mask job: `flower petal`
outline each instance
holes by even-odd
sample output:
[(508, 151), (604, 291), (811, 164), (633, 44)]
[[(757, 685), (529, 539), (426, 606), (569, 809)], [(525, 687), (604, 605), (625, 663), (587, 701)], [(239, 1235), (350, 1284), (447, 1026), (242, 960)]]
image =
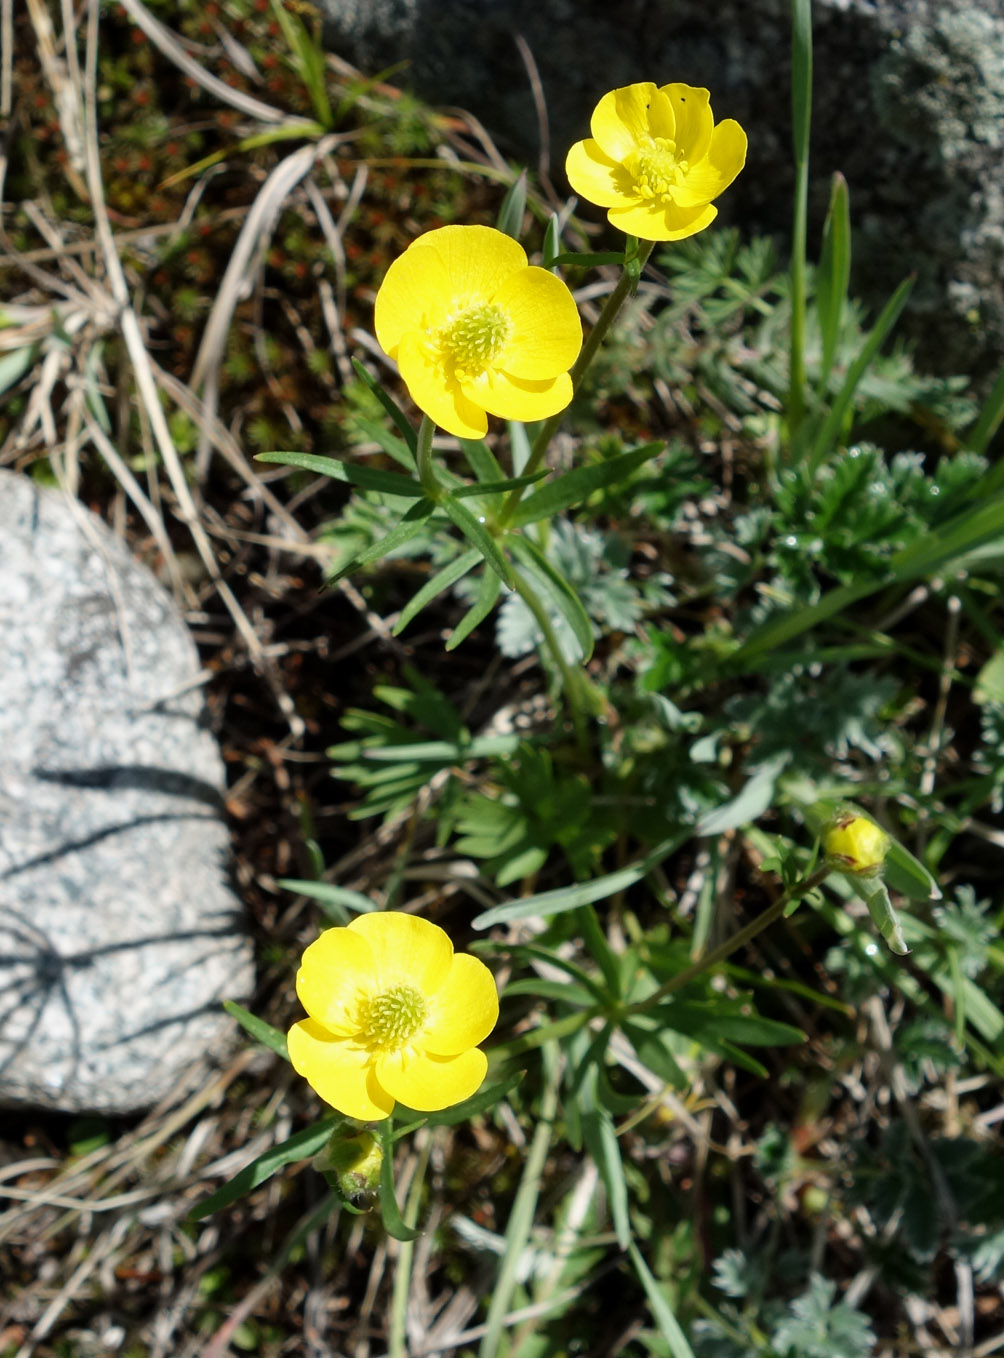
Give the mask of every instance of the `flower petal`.
[(448, 979), (454, 954), (452, 942), (444, 930), (427, 919), (395, 911), (360, 914), (347, 926), (350, 931), (363, 937), (371, 949), (374, 959), (374, 969), (380, 989), (386, 989), (397, 981), (406, 981), (427, 996), (435, 994)]
[(747, 136), (736, 120), (728, 119), (715, 126), (707, 155), (696, 164), (692, 162), (682, 184), (673, 190), (672, 195), (677, 205), (682, 208), (690, 208), (705, 204), (715, 198), (733, 182), (745, 163), (747, 148)]
[(592, 138), (575, 143), (570, 149), (566, 158), (565, 169), (566, 176), (574, 192), (587, 201), (602, 207), (609, 207), (635, 197), (633, 181), (621, 163), (608, 157)]
[(663, 86), (660, 92), (668, 99), (673, 108), (675, 124), (674, 138), (679, 156), (692, 164), (705, 156), (711, 141), (714, 124), (710, 104), (710, 92), (704, 87), (693, 87), (679, 82)]
[(390, 357), (397, 357), (397, 349), (404, 335), (413, 331), (430, 333), (444, 325), (448, 317), (452, 285), (439, 252), (429, 248), (426, 242), (437, 233), (432, 232), (416, 241), (390, 265), (377, 294), (374, 315), (374, 328), (379, 344)]
[(372, 984), (375, 968), (374, 954), (366, 939), (346, 928), (333, 928), (327, 930), (304, 951), (296, 979), (297, 994), (307, 1013), (333, 1033), (347, 1034), (357, 1031), (358, 1026), (354, 1020), (356, 998), (360, 990), (366, 990)]
[[(604, 95), (594, 109), (590, 124), (593, 137), (605, 154), (615, 161), (622, 161), (642, 144), (647, 144), (650, 136), (649, 108), (658, 91), (653, 82), (643, 82), (611, 91)], [(671, 129), (657, 134), (672, 137), (673, 133)]]
[(486, 965), (470, 954), (462, 953), (454, 956), (447, 980), (435, 996), (431, 1016), (422, 1032), (421, 1041), (427, 1052), (441, 1056), (457, 1055), (483, 1041), (493, 1029), (498, 1019), (499, 1003), (494, 977)]
[(562, 280), (543, 268), (529, 267), (510, 276), (501, 286), (495, 296), (495, 301), (504, 311), (512, 327), (508, 343), (497, 359), (497, 365), (512, 376), (542, 380), (551, 379), (568, 370), (577, 357), (582, 344), (582, 329), (577, 308), (568, 288)]
[(463, 394), (492, 414), (508, 420), (531, 421), (547, 418), (565, 408), (572, 400), (573, 388), (569, 374), (563, 373), (552, 379), (534, 380), (512, 376), (502, 371), (489, 371), (479, 378), (463, 382)]
[(475, 1047), (459, 1055), (442, 1057), (411, 1050), (395, 1053), (384, 1053), (377, 1057), (376, 1070), (380, 1086), (395, 1098), (420, 1111), (436, 1111), (461, 1102), (475, 1093), (487, 1074), (487, 1058), (481, 1050)]
[(623, 208), (611, 208), (607, 214), (611, 224), (627, 234), (649, 241), (666, 241), (686, 238), (705, 228), (717, 215), (717, 209), (711, 204), (690, 208), (681, 208), (671, 203), (641, 203)]
[(448, 280), (447, 307), (452, 309), (491, 299), (502, 281), (510, 274), (527, 266), (527, 255), (517, 241), (494, 228), (476, 225), (453, 225), (434, 230), (419, 238), (417, 244), (434, 251)]
[(462, 438), (482, 439), (488, 430), (484, 409), (473, 403), (436, 355), (432, 347), (421, 333), (412, 332), (403, 336), (398, 347), (397, 360), (400, 373), (416, 405), (437, 425), (448, 432)]
[(291, 1062), (295, 1070), (305, 1078), (321, 1099), (346, 1116), (367, 1120), (381, 1120), (393, 1112), (394, 1098), (379, 1083), (370, 1053), (346, 1038), (334, 1036), (318, 1023), (309, 1019), (295, 1023), (288, 1033), (287, 1043)]

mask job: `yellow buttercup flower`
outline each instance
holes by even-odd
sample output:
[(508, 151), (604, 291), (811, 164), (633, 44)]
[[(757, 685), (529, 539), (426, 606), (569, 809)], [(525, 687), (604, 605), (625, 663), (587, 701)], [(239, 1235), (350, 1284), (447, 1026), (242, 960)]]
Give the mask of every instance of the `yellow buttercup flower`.
[(565, 173), (576, 194), (607, 210), (610, 223), (624, 232), (650, 242), (685, 239), (708, 226), (718, 213), (711, 201), (733, 182), (746, 161), (747, 137), (740, 125), (731, 118), (714, 125), (708, 90), (675, 82), (659, 88), (647, 81), (611, 91), (600, 100), (591, 117), (592, 137), (575, 144), (568, 153)]
[(891, 844), (890, 836), (869, 818), (847, 810), (838, 814), (825, 831), (823, 839), (824, 852), (827, 857), (835, 860), (845, 872), (867, 876), (876, 875), (882, 868)]
[(309, 1017), (294, 1024), (287, 1037), (290, 1062), (324, 1101), (346, 1116), (367, 1120), (387, 1118), (398, 1100), (420, 1111), (436, 1111), (463, 1101), (479, 1089), (487, 1070), (487, 1057), (477, 1046), (491, 1031), (498, 1018), (498, 998), (492, 973), (481, 961), (468, 954), (455, 954), (447, 933), (429, 921), (400, 912), (381, 912), (357, 916), (348, 926), (329, 929), (305, 950), (296, 979), (297, 993)]
[(528, 265), (526, 253), (516, 241), (498, 230), (481, 226), (455, 225), (433, 230), (418, 238), (390, 267), (376, 296), (375, 328), (378, 341), (397, 366), (415, 404), (441, 428), (460, 437), (476, 439), (487, 434), (487, 413), (521, 422), (544, 419), (568, 406), (573, 390), (568, 372), (582, 345), (582, 331), (577, 309), (567, 286), (550, 271)]

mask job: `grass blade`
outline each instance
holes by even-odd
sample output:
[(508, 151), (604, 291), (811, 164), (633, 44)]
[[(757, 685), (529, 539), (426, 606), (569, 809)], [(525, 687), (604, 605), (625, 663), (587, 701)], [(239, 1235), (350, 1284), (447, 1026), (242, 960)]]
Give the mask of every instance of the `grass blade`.
[[(1004, 417), (1004, 370), (1003, 368), (992, 390), (986, 401), (974, 427), (965, 441), (965, 446), (978, 454), (984, 454), (990, 441)], [(983, 492), (991, 493), (999, 488), (1004, 480), (1004, 461), (999, 461), (984, 479)]]
[(693, 1351), (668, 1302), (633, 1240), (628, 1247), (628, 1254), (645, 1291), (654, 1319), (667, 1343), (673, 1358), (695, 1358)]
[(795, 185), (792, 234), (791, 283), (790, 371), (788, 408), (790, 441), (794, 444), (804, 415), (806, 284), (806, 254), (808, 175), (812, 88), (812, 43), (811, 0), (792, 0), (791, 94), (793, 149), (795, 168)]
[(859, 383), (902, 312), (915, 280), (912, 276), (903, 280), (883, 309), (862, 347), (849, 368), (843, 384), (821, 426), (814, 440), (810, 461), (810, 470), (812, 474), (821, 466), (837, 439)]
[(838, 172), (833, 179), (828, 213), (824, 224), (822, 250), (816, 281), (816, 301), (821, 332), (822, 348), (818, 386), (820, 394), (825, 393), (841, 329), (849, 284), (851, 257), (849, 198), (846, 180)]

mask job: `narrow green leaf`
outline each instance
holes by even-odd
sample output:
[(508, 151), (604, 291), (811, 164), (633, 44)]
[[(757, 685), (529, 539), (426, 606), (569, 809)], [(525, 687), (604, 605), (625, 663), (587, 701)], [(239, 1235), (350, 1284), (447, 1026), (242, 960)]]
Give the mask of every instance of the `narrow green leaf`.
[(256, 455), (256, 461), (292, 466), (311, 471), (364, 489), (416, 500), (424, 497), (425, 491), (418, 481), (410, 477), (322, 456), (291, 451), (272, 451)]
[(579, 919), (583, 941), (589, 954), (599, 967), (607, 984), (611, 999), (621, 999), (621, 971), (618, 958), (614, 953), (605, 934), (600, 925), (595, 911), (590, 904), (580, 908)]
[(466, 538), (479, 552), (486, 562), (508, 588), (512, 588), (512, 576), (510, 567), (495, 540), (482, 524), (462, 505), (450, 496), (446, 496), (441, 502), (441, 508)]
[(807, 1038), (803, 1031), (782, 1021), (766, 1018), (754, 1012), (747, 1014), (736, 1012), (736, 1008), (723, 1010), (723, 1004), (715, 1002), (689, 1002), (673, 997), (650, 1012), (650, 1017), (658, 1021), (660, 1026), (691, 1037), (702, 1043), (708, 1040), (723, 1040), (753, 1046), (789, 1045), (804, 1042)]
[(592, 624), (574, 588), (528, 537), (515, 537), (511, 538), (513, 554), (521, 558), (523, 566), (541, 584), (550, 600), (566, 620), (580, 648), (582, 664), (586, 664), (592, 656), (595, 641)]
[(699, 836), (715, 836), (754, 822), (770, 808), (778, 778), (790, 759), (790, 754), (786, 753), (768, 760), (753, 774), (738, 794), (724, 805), (704, 814), (698, 821), (695, 832)]
[(809, 157), (813, 65), (811, 0), (792, 0), (792, 35), (791, 58), (792, 62), (791, 81), (793, 150), (796, 165), (806, 164)]
[(816, 300), (822, 340), (822, 349), (818, 390), (825, 393), (841, 329), (848, 291), (851, 261), (849, 198), (846, 179), (838, 172), (833, 178), (829, 208), (824, 224), (822, 250), (816, 281)]
[(504, 493), (511, 490), (524, 488), (538, 482), (549, 474), (546, 468), (533, 473), (513, 478), (505, 478), (495, 481), (455, 487), (451, 489), (451, 495), (455, 498), (470, 498), (476, 496), (484, 496)]
[(665, 444), (659, 441), (646, 444), (600, 462), (572, 469), (549, 482), (520, 503), (511, 520), (513, 527), (522, 526), (554, 515), (582, 502), (595, 491), (623, 481), (634, 470), (663, 450)]
[[(1004, 369), (1002, 369), (987, 399), (975, 424), (965, 441), (965, 447), (981, 455), (985, 453), (990, 441), (1004, 417)], [(983, 479), (979, 490), (986, 494), (991, 494), (1000, 488), (1004, 480), (1004, 459), (997, 461)]]
[(235, 1001), (225, 1000), (223, 1004), (224, 1009), (257, 1041), (284, 1059), (289, 1060), (285, 1034), (251, 1013)]
[[(679, 1090), (687, 1088), (689, 1083), (688, 1079), (672, 1051), (670, 1046), (672, 1039), (666, 1031), (648, 1027), (648, 1015), (636, 1020), (624, 1021), (623, 1032), (630, 1042), (639, 1060), (659, 1079), (672, 1088)], [(616, 1054), (616, 1048), (611, 1050)]]
[(901, 582), (946, 569), (950, 564), (986, 543), (996, 541), (1004, 532), (1004, 495), (999, 495), (988, 502), (981, 501), (957, 515), (944, 524), (929, 530), (916, 541), (896, 554), (889, 565), (893, 578)]
[(368, 913), (378, 910), (379, 906), (362, 893), (330, 883), (311, 880), (289, 879), (278, 879), (277, 884), (284, 889), (316, 901), (324, 913), (338, 925), (343, 926), (348, 924), (351, 914)]
[(653, 1317), (674, 1358), (695, 1358), (693, 1351), (662, 1290), (646, 1264), (635, 1243), (631, 1241), (628, 1246), (628, 1253), (634, 1268), (647, 1296)]
[(380, 1206), (384, 1228), (392, 1237), (402, 1242), (408, 1242), (418, 1239), (421, 1232), (406, 1225), (397, 1202), (393, 1175), (394, 1170), (393, 1138), (386, 1121), (378, 1124), (378, 1134), (382, 1143), (383, 1155), (381, 1167), (380, 1192)]
[(800, 607), (771, 620), (755, 630), (742, 646), (727, 659), (726, 667), (730, 673), (742, 673), (756, 667), (755, 663), (763, 657), (773, 658), (779, 647), (798, 636), (813, 629), (817, 624), (842, 611), (854, 602), (880, 589), (886, 582), (880, 580), (840, 586), (829, 591), (813, 605)]
[(451, 651), (461, 644), (488, 615), (494, 607), (502, 588), (501, 580), (495, 572), (486, 569), (482, 576), (478, 594), (473, 605), (451, 634), (445, 645), (446, 651)]
[(410, 472), (416, 472), (417, 468), (416, 460), (407, 444), (395, 434), (390, 431), (382, 422), (365, 416), (354, 416), (353, 425), (367, 435), (385, 453)]
[(849, 367), (842, 386), (813, 441), (810, 469), (813, 473), (820, 467), (835, 444), (859, 383), (901, 314), (914, 284), (915, 276), (910, 276), (901, 283), (884, 307), (863, 345)]
[(607, 898), (635, 884), (691, 837), (693, 830), (689, 828), (663, 842), (642, 859), (630, 866), (587, 882), (559, 888), (490, 909), (475, 918), (472, 923), (474, 928), (480, 930), (513, 920), (536, 917), (547, 917)]
[(942, 893), (937, 881), (924, 865), (897, 840), (892, 839), (888, 851), (883, 874), (887, 883), (893, 890), (916, 900), (941, 900)]
[(582, 1113), (582, 1130), (584, 1142), (596, 1166), (606, 1189), (608, 1204), (618, 1245), (622, 1250), (628, 1247), (632, 1237), (626, 1177), (613, 1120), (605, 1108), (595, 1103), (591, 1108), (585, 1108)]
[(405, 414), (390, 395), (358, 359), (352, 359), (353, 367), (359, 377), (380, 402), (401, 434), (412, 453), (417, 454), (417, 433)]
[(512, 468), (515, 475), (520, 475), (527, 464), (531, 454), (530, 438), (526, 426), (519, 421), (508, 421), (510, 443)]
[(910, 951), (906, 943), (898, 916), (893, 906), (885, 883), (879, 878), (854, 878), (854, 887), (867, 906), (873, 922), (892, 952), (905, 956)]
[(188, 1214), (188, 1220), (197, 1221), (240, 1199), (269, 1178), (287, 1164), (308, 1159), (322, 1150), (329, 1140), (339, 1119), (330, 1115), (318, 1123), (294, 1135), (265, 1153), (241, 1170), (229, 1181), (193, 1207)]
[(398, 635), (426, 605), (448, 589), (477, 565), (482, 560), (481, 553), (473, 547), (449, 563), (434, 575), (415, 595), (402, 610), (392, 630), (394, 635)]
[(517, 241), (521, 238), (527, 198), (527, 176), (524, 168), (510, 186), (501, 205), (496, 224), (497, 229)]
[(512, 754), (518, 749), (522, 738), (517, 734), (500, 734), (448, 741), (444, 740), (381, 745), (363, 749), (362, 756), (364, 760), (396, 764), (402, 760), (431, 762), (436, 764), (466, 762), (473, 759), (498, 757)]
[(292, 63), (308, 92), (316, 115), (325, 130), (330, 130), (333, 125), (332, 109), (327, 94), (325, 80), (325, 60), (323, 54), (301, 21), (277, 0), (272, 0), (272, 10), (281, 28), (292, 58)]
[(561, 250), (561, 224), (558, 215), (553, 212), (549, 216), (542, 247), (542, 267), (549, 269), (553, 269), (557, 263)]
[(431, 500), (423, 499), (418, 501), (392, 530), (340, 567), (328, 580), (332, 585), (348, 574), (374, 561), (390, 555), (394, 551), (425, 531), (425, 522), (437, 508)]
[(610, 264), (617, 265), (623, 265), (625, 258), (624, 251), (613, 251), (609, 252), (566, 252), (558, 255), (550, 261), (550, 267), (559, 266), (565, 267), (572, 266), (587, 268)]

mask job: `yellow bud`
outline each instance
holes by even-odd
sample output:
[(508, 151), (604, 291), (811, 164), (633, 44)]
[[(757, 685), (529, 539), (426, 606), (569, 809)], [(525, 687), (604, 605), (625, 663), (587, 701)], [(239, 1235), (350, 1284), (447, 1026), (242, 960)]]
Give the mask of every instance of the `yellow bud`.
[(340, 1131), (336, 1131), (327, 1146), (313, 1159), (314, 1167), (321, 1171), (343, 1199), (358, 1207), (368, 1208), (379, 1186), (383, 1154), (380, 1144), (371, 1133), (365, 1132), (346, 1138)]
[(832, 859), (843, 871), (863, 875), (875, 875), (882, 869), (891, 841), (889, 835), (873, 821), (867, 817), (849, 811), (840, 813), (830, 824), (824, 834), (823, 846), (826, 857)]

